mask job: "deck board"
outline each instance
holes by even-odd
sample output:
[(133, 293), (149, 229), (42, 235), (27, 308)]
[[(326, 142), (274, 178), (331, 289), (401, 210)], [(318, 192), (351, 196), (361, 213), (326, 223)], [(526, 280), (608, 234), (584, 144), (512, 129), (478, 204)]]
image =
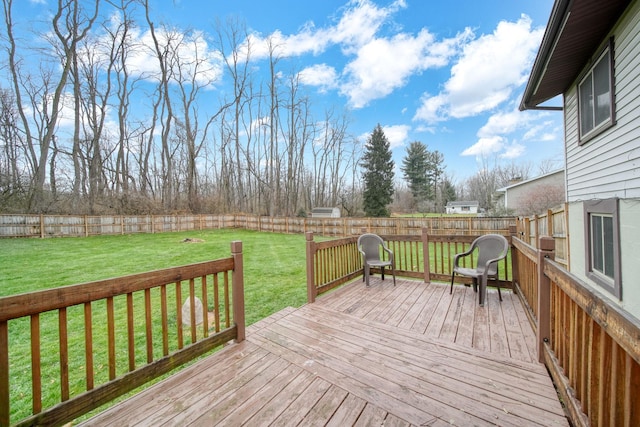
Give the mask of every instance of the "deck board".
[(232, 344), (88, 420), (86, 425), (186, 425), (197, 426), (226, 425), (233, 426), (302, 425), (306, 426), (385, 425), (411, 426), (436, 425), (568, 426), (567, 422), (546, 369), (534, 360), (534, 337), (517, 298), (507, 291), (503, 292), (504, 301), (499, 303), (496, 291), (490, 290), (485, 307), (479, 307), (472, 288), (456, 285), (452, 296), (447, 285), (399, 279), (395, 288), (392, 281), (372, 277), (369, 288), (358, 280), (317, 299), (316, 303), (283, 310), (247, 328), (247, 340), (239, 344)]

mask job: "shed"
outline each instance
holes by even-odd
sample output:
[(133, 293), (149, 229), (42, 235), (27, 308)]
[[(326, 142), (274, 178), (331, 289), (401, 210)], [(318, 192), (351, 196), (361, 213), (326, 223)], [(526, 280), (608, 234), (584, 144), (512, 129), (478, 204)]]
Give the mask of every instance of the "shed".
[(451, 201), (453, 202), (448, 202), (445, 208), (447, 214), (477, 214), (479, 207), (479, 201)]
[(340, 208), (336, 207), (317, 207), (312, 209), (311, 216), (313, 218), (341, 218)]

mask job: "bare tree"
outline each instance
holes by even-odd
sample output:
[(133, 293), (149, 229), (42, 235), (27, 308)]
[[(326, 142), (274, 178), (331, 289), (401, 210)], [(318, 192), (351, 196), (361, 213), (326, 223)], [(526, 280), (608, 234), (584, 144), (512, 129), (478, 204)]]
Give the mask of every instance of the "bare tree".
[[(87, 35), (98, 15), (99, 0), (95, 0), (89, 9), (85, 10), (78, 1), (68, 0), (58, 0), (57, 9), (52, 20), (53, 41), (65, 55), (60, 57), (60, 70), (54, 80), (53, 73), (46, 72), (42, 74), (48, 78), (41, 87), (51, 94), (50, 100), (39, 117), (42, 121), (33, 125), (26, 115), (23, 100), (23, 90), (26, 81), (34, 76), (22, 72), (21, 62), (15, 37), (12, 13), (13, 0), (3, 0), (3, 6), (8, 44), (8, 52), (9, 70), (18, 108), (20, 114), (26, 142), (29, 148), (34, 170), (29, 207), (31, 211), (42, 211), (44, 207), (44, 189), (46, 178), (46, 166), (62, 107), (62, 98), (75, 59), (77, 44)], [(36, 126), (40, 128), (39, 136), (36, 140), (31, 126)], [(36, 147), (39, 147), (39, 153), (36, 153)]]
[[(247, 36), (246, 28), (239, 21), (229, 19), (224, 27), (218, 22), (217, 31), (219, 46), (227, 70), (232, 78), (233, 94), (233, 116), (230, 130), (232, 130), (231, 138), (233, 144), (227, 147), (232, 150), (231, 154), (235, 162), (234, 168), (227, 168), (228, 172), (235, 172), (235, 179), (234, 186), (237, 190), (235, 201), (236, 208), (240, 211), (246, 210), (247, 202), (247, 195), (244, 190), (246, 165), (242, 158), (243, 152), (241, 141), (240, 129), (245, 105), (250, 101), (247, 97), (247, 88), (250, 80), (249, 65), (252, 47)], [(248, 123), (252, 122), (251, 118), (244, 118)]]

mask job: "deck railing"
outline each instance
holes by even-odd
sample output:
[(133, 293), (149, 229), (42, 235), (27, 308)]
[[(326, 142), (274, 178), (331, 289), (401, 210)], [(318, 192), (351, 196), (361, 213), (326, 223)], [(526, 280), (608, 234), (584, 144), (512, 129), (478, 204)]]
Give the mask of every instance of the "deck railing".
[(555, 261), (555, 242), (551, 237), (541, 236), (536, 248), (517, 238), (512, 238), (518, 267), (513, 269), (515, 285), (528, 311), (538, 338), (539, 359), (548, 367), (574, 425), (609, 425), (632, 426), (640, 425), (640, 323), (580, 280)]
[[(537, 336), (539, 359), (548, 367), (574, 425), (610, 425), (633, 426), (640, 425), (640, 323), (575, 277), (556, 261), (555, 239), (539, 235), (536, 247), (521, 239), (518, 231), (512, 227), (510, 258), (501, 269), (502, 286), (513, 283), (514, 290), (521, 298)], [(449, 281), (453, 254), (465, 251), (474, 236), (432, 236), (424, 228), (421, 236), (382, 236), (396, 256), (397, 274), (432, 281)], [(308, 302), (313, 302), (316, 296), (362, 274), (362, 261), (356, 246), (357, 237), (320, 242), (313, 242), (313, 236), (310, 232), (307, 236)]]
[(237, 241), (231, 244), (231, 257), (222, 259), (117, 278), (0, 298), (0, 426), (17, 425), (61, 425), (114, 399), (231, 340), (242, 341), (245, 335), (242, 243)]
[[(433, 281), (451, 281), (452, 265), (455, 254), (466, 251), (477, 236), (455, 235), (431, 235), (428, 229), (423, 228), (420, 235), (380, 235), (394, 254), (396, 275), (423, 279), (426, 282)], [(357, 236), (318, 242), (314, 241), (313, 233), (306, 233), (307, 249), (307, 279), (308, 301), (313, 302), (317, 296), (362, 275), (363, 271), (362, 257), (357, 248)], [(511, 268), (510, 255), (500, 263), (498, 280), (501, 287), (511, 288)], [(475, 256), (463, 258), (464, 266), (471, 265), (475, 262)], [(456, 275), (455, 283), (470, 283), (470, 279)], [(496, 282), (489, 282), (490, 286)]]

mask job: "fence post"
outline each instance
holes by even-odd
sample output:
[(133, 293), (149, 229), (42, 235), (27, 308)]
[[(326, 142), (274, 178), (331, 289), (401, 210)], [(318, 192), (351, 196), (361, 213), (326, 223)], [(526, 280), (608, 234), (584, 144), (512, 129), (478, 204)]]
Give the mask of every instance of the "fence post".
[(241, 241), (233, 241), (231, 244), (231, 250), (234, 263), (234, 268), (232, 272), (233, 306), (233, 317), (237, 330), (237, 335), (236, 342), (240, 342), (245, 340), (245, 328), (246, 324), (245, 317), (244, 286), (243, 257)]
[(514, 293), (518, 292), (517, 291), (516, 283), (519, 283), (518, 255), (518, 251), (515, 249), (513, 241), (518, 236), (517, 226), (509, 226), (509, 232), (511, 237), (510, 241), (511, 253), (512, 282), (512, 288)]
[(537, 260), (538, 288), (538, 299), (537, 303), (538, 307), (537, 325), (536, 332), (538, 356), (540, 362), (544, 362), (544, 343), (549, 342), (551, 333), (551, 287), (550, 280), (544, 273), (544, 263), (547, 258), (553, 260), (555, 256), (555, 241), (552, 237), (546, 236), (541, 236), (538, 243)]
[(315, 253), (315, 243), (313, 240), (313, 232), (305, 232), (306, 240), (306, 260), (307, 282), (307, 295), (308, 303), (314, 303), (317, 295), (317, 290), (315, 284), (315, 267), (314, 263)]
[(422, 229), (423, 259), (424, 269), (424, 279), (425, 283), (430, 283), (430, 256), (429, 245), (428, 230), (425, 226)]

